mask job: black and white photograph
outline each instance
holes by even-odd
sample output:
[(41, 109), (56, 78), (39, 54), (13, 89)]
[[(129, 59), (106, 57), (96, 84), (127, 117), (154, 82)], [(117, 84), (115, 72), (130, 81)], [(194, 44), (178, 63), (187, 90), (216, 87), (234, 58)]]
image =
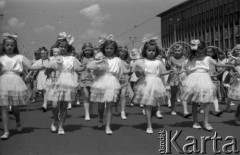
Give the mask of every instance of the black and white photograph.
[(240, 154), (240, 0), (0, 0), (0, 155), (147, 155), (170, 154), (174, 155), (185, 154), (213, 155)]

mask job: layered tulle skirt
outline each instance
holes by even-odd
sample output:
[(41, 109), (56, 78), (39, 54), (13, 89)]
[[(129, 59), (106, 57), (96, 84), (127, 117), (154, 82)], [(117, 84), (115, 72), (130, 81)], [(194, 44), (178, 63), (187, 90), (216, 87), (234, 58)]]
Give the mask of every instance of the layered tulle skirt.
[(137, 104), (148, 105), (156, 106), (161, 100), (162, 98), (166, 96), (166, 90), (161, 79), (158, 76), (154, 75), (147, 75), (146, 77), (142, 78), (141, 77), (134, 88), (134, 94), (133, 102)]
[(214, 99), (216, 99), (216, 88), (213, 83), (210, 77), (209, 73), (205, 72), (195, 72), (197, 73), (193, 73), (189, 74), (183, 82), (182, 92), (181, 99), (188, 102), (204, 103), (213, 102)]
[(231, 85), (231, 86), (228, 92), (228, 97), (234, 100), (240, 100), (240, 78), (236, 78)]
[(71, 102), (75, 100), (76, 96), (77, 89), (78, 83), (76, 79), (76, 78), (72, 72), (61, 72), (59, 76), (60, 77), (52, 78), (48, 78), (46, 82), (46, 99), (49, 101), (62, 101)]
[(1, 76), (0, 77), (0, 106), (7, 106), (11, 105), (15, 106), (22, 105), (26, 105), (26, 103), (28, 99), (28, 92), (26, 84), (24, 82), (20, 76), (16, 73), (8, 72), (10, 73), (5, 73)]
[(46, 71), (44, 70), (40, 70), (42, 71), (39, 71), (37, 78), (37, 89), (40, 90), (45, 90), (45, 84), (47, 77), (44, 72)]
[(94, 81), (91, 87), (91, 93), (90, 100), (93, 102), (98, 102), (102, 103), (109, 102), (117, 102), (118, 99), (121, 86), (117, 77), (110, 73), (106, 73), (98, 77), (95, 77)]

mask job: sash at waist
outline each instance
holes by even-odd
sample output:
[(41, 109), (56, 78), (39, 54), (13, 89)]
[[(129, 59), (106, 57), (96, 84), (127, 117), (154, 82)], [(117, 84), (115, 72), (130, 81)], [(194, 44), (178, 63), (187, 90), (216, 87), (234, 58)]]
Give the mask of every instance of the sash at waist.
[(2, 75), (7, 74), (11, 74), (20, 76), (20, 73), (12, 71), (3, 71)]

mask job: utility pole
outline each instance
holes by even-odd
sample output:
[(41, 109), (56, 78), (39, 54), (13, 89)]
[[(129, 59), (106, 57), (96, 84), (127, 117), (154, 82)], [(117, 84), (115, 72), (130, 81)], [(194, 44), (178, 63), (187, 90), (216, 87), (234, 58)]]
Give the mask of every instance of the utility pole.
[(132, 49), (135, 48), (135, 42), (137, 38), (138, 37), (129, 37), (130, 40), (132, 45)]
[(1, 23), (4, 16), (3, 14), (0, 14), (0, 19)]

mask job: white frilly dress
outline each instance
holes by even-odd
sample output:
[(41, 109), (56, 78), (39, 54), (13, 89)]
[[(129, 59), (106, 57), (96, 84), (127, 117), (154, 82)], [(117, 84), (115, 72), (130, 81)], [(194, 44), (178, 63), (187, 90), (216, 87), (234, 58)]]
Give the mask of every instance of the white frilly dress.
[(121, 86), (119, 82), (119, 77), (122, 73), (122, 60), (117, 57), (113, 57), (115, 58), (106, 58), (103, 60), (98, 60), (92, 61), (88, 63), (87, 68), (93, 70), (94, 79), (93, 83), (91, 87), (91, 93), (90, 100), (93, 102), (105, 103), (106, 102), (117, 102), (118, 99)]
[(31, 66), (31, 62), (25, 57), (21, 55), (16, 55), (12, 57), (6, 56), (8, 55), (4, 55), (0, 57), (0, 62), (2, 70), (1, 69), (0, 84), (0, 106), (8, 106), (13, 105), (11, 106), (25, 105), (28, 98), (28, 92), (27, 87), (20, 75), (23, 71), (23, 61), (30, 64)]
[(159, 60), (155, 60), (141, 59), (136, 61), (136, 64), (135, 71), (140, 71), (144, 75), (140, 77), (135, 87), (134, 88), (134, 93), (135, 95), (133, 99), (133, 102), (137, 104), (147, 105), (156, 106), (160, 100), (162, 98), (166, 96), (166, 90), (162, 81), (161, 76), (160, 74), (166, 71), (165, 67), (161, 61)]
[[(37, 90), (45, 90), (45, 84), (47, 77), (44, 73), (45, 72), (45, 68), (44, 70), (40, 70), (36, 78), (37, 84)], [(45, 66), (45, 67), (49, 66), (50, 60), (48, 59), (44, 60), (40, 59), (36, 61), (33, 65), (34, 66)]]
[[(71, 102), (75, 100), (77, 89), (77, 87), (79, 84), (76, 79), (75, 74), (75, 70), (80, 68), (81, 66), (81, 64), (75, 57), (71, 56), (63, 56), (62, 59), (62, 63), (59, 64), (58, 62), (57, 67), (57, 69), (55, 69), (55, 73), (57, 70), (59, 73), (58, 77), (53, 77), (52, 79), (50, 76), (46, 82), (46, 99), (49, 101), (62, 101)], [(50, 67), (52, 66), (57, 66), (55, 65), (54, 65), (55, 61), (50, 62), (52, 63)]]
[(212, 81), (209, 73), (210, 67), (214, 61), (211, 57), (207, 56), (202, 60), (197, 60), (194, 58), (190, 61), (189, 59), (186, 66), (186, 70), (189, 74), (183, 82), (183, 85), (181, 99), (188, 102), (201, 103), (207, 103), (211, 102), (211, 104), (216, 97), (215, 88), (215, 87)]

